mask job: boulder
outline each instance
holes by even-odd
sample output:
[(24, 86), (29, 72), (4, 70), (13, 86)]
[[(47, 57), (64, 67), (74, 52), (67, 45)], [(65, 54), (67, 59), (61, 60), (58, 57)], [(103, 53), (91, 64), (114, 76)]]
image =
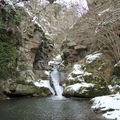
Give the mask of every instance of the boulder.
[(25, 84), (13, 82), (5, 82), (3, 86), (3, 90), (4, 94), (10, 97), (14, 97), (25, 96), (39, 96), (43, 97), (52, 95), (51, 90), (50, 92), (49, 88), (43, 87), (36, 87), (34, 84), (30, 83), (25, 83), (27, 84), (23, 83)]
[(66, 87), (64, 89), (63, 95), (67, 97), (84, 97), (86, 98), (99, 96), (106, 95), (110, 94), (110, 88), (109, 90), (108, 86), (110, 82), (110, 77), (112, 69), (111, 64), (107, 57), (103, 54), (101, 53), (95, 52), (93, 53), (88, 55), (83, 59), (78, 63), (80, 64), (74, 64), (74, 66), (69, 74), (67, 78), (68, 80), (66, 82)]
[(66, 87), (63, 92), (63, 95), (67, 97), (78, 97), (89, 98), (99, 96), (106, 95), (110, 94), (110, 92), (107, 86), (96, 85), (89, 83), (76, 83), (78, 84), (74, 84)]

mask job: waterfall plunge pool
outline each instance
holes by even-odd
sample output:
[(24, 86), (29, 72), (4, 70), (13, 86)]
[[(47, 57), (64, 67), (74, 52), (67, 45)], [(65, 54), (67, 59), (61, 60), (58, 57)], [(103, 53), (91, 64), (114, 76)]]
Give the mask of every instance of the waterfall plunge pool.
[(30, 98), (17, 98), (4, 101), (0, 101), (0, 120), (103, 120), (100, 115), (94, 113), (90, 108), (89, 100), (87, 99), (68, 99), (68, 98), (60, 100), (61, 99), (54, 99), (54, 95), (53, 97), (39, 98), (40, 97)]

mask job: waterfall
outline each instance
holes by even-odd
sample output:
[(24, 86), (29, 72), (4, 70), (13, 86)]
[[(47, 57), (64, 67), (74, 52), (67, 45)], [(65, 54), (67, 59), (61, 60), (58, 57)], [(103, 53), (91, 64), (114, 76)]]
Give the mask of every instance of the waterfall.
[(53, 69), (53, 71), (51, 73), (51, 78), (53, 86), (57, 95), (57, 96), (61, 97), (63, 92), (63, 88), (64, 87), (60, 86), (61, 74), (57, 69)]
[(62, 96), (63, 90), (63, 88), (60, 84), (64, 81), (65, 77), (64, 73), (59, 71), (61, 71), (61, 69), (59, 68), (65, 66), (63, 65), (63, 61), (61, 55), (59, 54), (54, 58), (52, 58), (54, 59), (50, 61), (49, 60), (48, 65), (51, 69), (50, 71), (45, 71), (45, 74), (49, 76), (50, 78), (50, 82), (52, 89), (53, 87), (54, 93), (55, 91), (54, 97), (51, 98), (56, 100), (61, 99), (59, 100), (63, 99), (61, 100), (66, 99)]

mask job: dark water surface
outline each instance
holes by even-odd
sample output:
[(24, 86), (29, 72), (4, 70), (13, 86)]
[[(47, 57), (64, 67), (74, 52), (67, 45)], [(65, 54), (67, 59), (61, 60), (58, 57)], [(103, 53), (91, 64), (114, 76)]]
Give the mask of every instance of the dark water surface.
[(84, 99), (73, 99), (57, 100), (53, 100), (53, 99), (49, 97), (50, 98), (20, 98), (3, 101), (0, 101), (0, 120), (104, 120), (100, 118), (101, 116), (94, 113), (90, 110), (90, 108), (89, 101)]

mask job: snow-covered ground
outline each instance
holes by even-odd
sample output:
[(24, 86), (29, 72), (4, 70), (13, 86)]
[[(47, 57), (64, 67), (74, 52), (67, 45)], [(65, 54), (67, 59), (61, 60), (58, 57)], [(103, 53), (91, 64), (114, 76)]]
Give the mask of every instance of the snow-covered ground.
[(92, 109), (96, 110), (97, 109), (101, 111), (102, 111), (106, 112), (103, 114), (104, 117), (110, 120), (120, 120), (120, 94), (119, 93), (117, 94), (106, 96), (97, 97), (92, 99), (91, 101), (93, 101)]

